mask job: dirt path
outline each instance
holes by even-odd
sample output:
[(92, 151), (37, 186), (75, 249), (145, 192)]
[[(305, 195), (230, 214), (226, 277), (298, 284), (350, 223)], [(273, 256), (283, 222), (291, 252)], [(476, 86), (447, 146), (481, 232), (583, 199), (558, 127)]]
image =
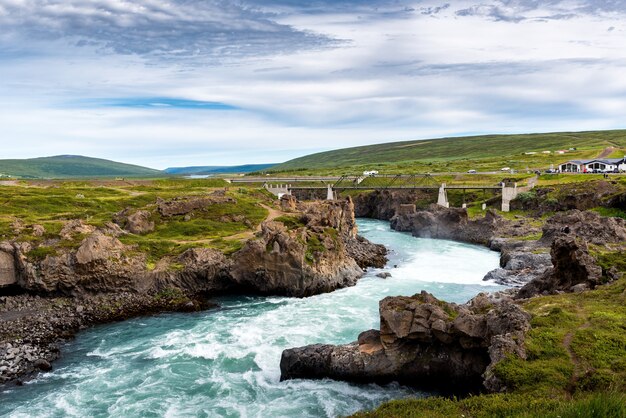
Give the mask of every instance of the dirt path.
[(610, 155), (615, 151), (615, 148), (613, 147), (607, 147), (596, 157), (600, 159), (605, 158), (606, 158)]
[[(574, 332), (569, 332), (563, 340), (563, 344), (571, 361), (574, 366), (574, 368), (569, 384), (568, 390), (573, 393), (575, 390), (577, 382), (580, 376), (584, 375), (586, 371), (581, 364), (580, 358), (576, 354), (571, 348), (571, 344), (574, 336)], [(576, 329), (585, 329), (590, 327), (591, 325), (588, 321), (586, 323)]]
[(248, 231), (238, 234), (226, 237), (223, 238), (229, 240), (234, 240), (245, 241), (249, 239), (253, 238), (256, 233), (261, 231), (261, 226), (263, 222), (271, 221), (279, 217), (284, 215), (288, 215), (288, 213), (280, 211), (264, 204), (260, 204), (264, 209), (268, 210), (268, 216), (261, 222), (257, 226), (254, 230)]

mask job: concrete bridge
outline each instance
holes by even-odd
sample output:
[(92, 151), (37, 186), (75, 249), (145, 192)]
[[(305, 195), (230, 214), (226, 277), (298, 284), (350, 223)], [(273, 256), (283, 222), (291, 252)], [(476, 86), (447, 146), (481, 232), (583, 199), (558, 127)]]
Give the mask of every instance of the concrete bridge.
[[(406, 175), (400, 174), (398, 175), (354, 176), (328, 177), (307, 177), (271, 178), (272, 181), (281, 180), (277, 184), (264, 181), (264, 187), (269, 191), (278, 196), (285, 194), (290, 194), (295, 190), (326, 191), (326, 199), (331, 200), (335, 199), (337, 191), (352, 190), (438, 190), (437, 204), (444, 207), (450, 207), (447, 194), (447, 190), (478, 190), (500, 192), (502, 197), (501, 211), (510, 212), (510, 203), (519, 193), (529, 191), (535, 186), (537, 179), (536, 177), (530, 179), (527, 186), (518, 187), (517, 183), (507, 185), (503, 183), (496, 185), (461, 184), (451, 185), (437, 182), (430, 174), (420, 174)], [(265, 178), (243, 178), (230, 180), (234, 183), (254, 183)]]

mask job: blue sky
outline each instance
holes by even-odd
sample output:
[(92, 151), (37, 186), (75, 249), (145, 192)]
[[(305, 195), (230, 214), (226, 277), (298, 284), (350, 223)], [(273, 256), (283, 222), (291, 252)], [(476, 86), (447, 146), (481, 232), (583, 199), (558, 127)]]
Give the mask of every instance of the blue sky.
[(626, 128), (626, 0), (599, 0), (402, 1), (188, 0), (0, 0), (0, 137), (4, 146), (0, 158), (22, 158), (62, 154), (82, 154), (160, 168), (188, 165), (223, 165), (282, 161), (316, 151), (381, 142), (470, 134)]

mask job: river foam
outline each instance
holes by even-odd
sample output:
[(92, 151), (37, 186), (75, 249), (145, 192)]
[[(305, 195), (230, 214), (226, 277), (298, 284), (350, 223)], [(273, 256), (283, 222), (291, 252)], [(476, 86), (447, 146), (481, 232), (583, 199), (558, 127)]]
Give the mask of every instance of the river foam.
[[(316, 381), (297, 380), (280, 382), (279, 362), (282, 349), (320, 342), (339, 344), (354, 341), (361, 331), (378, 327), (378, 301), (387, 295), (411, 295), (424, 289), (447, 301), (464, 302), (481, 291), (496, 290), (502, 288), (482, 281), (484, 274), (498, 265), (498, 254), (483, 248), (449, 241), (419, 239), (389, 230), (388, 222), (359, 220), (360, 232), (373, 241), (387, 245), (392, 251), (387, 269), (371, 270), (356, 286), (321, 295), (300, 299), (276, 297), (229, 297), (219, 299), (220, 309), (192, 314), (166, 314), (95, 327), (80, 333), (76, 339), (62, 347), (64, 355), (55, 365), (55, 369), (23, 387), (11, 389), (0, 394), (0, 414), (19, 417), (60, 416), (180, 417), (185, 416), (212, 417), (310, 417), (346, 415), (362, 409), (372, 408), (389, 399), (424, 395), (411, 389), (397, 385), (356, 385), (328, 380)], [(393, 276), (383, 280), (374, 275), (381, 271), (389, 271)]]

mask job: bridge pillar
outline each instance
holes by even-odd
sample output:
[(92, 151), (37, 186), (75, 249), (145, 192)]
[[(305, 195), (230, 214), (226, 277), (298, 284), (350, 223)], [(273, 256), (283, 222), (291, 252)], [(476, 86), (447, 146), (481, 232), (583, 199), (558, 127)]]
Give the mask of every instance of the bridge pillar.
[(504, 183), (502, 183), (502, 203), (501, 210), (504, 212), (510, 212), (510, 203), (518, 194), (517, 183), (515, 183), (513, 187), (506, 187)]
[(443, 183), (439, 189), (438, 199), (437, 204), (440, 206), (444, 207), (449, 208), (449, 204), (447, 196), (446, 188), (445, 187), (445, 183)]
[(328, 184), (327, 187), (327, 196), (326, 200), (335, 200), (334, 197), (334, 192), (332, 188), (332, 185)]

